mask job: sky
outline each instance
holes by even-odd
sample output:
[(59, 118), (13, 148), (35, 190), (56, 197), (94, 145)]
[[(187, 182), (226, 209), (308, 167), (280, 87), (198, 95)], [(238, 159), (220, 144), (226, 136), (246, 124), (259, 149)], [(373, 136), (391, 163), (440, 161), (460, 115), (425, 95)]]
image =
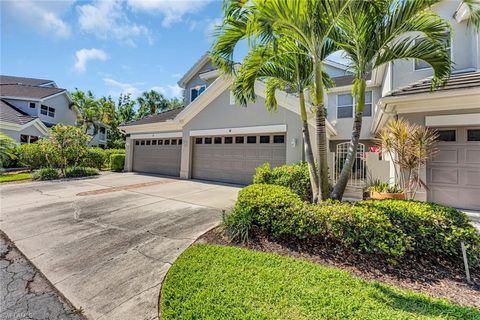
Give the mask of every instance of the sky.
[[(121, 93), (131, 93), (134, 98), (144, 91), (152, 89), (162, 92), (166, 97), (181, 97), (181, 90), (176, 83), (188, 70), (211, 46), (213, 39), (211, 34), (214, 27), (221, 19), (221, 0), (160, 0), (90, 1), (0, 0), (1, 18), (0, 68), (1, 74), (54, 80), (59, 87), (69, 89), (92, 90), (96, 96), (110, 95), (115, 98)], [(237, 56), (242, 57), (241, 49)]]

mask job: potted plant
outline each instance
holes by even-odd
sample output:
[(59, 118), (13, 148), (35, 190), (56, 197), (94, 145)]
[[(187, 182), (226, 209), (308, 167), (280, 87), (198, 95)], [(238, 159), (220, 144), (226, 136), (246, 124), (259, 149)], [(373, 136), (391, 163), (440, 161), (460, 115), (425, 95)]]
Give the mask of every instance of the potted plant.
[(396, 185), (391, 185), (387, 182), (383, 182), (377, 179), (370, 183), (368, 188), (369, 194), (371, 199), (381, 200), (386, 199), (406, 200), (406, 195), (403, 189)]

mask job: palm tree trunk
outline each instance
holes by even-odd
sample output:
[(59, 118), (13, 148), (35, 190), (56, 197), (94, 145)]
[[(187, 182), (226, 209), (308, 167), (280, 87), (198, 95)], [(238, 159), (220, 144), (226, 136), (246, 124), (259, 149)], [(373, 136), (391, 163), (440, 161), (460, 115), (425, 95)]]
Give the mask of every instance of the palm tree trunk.
[(324, 107), (322, 74), (321, 61), (319, 60), (314, 60), (314, 78), (315, 94), (316, 122), (317, 149), (319, 165), (319, 193), (321, 201), (329, 198), (329, 189), (328, 158), (327, 146), (326, 123), (326, 116)]
[(315, 163), (311, 143), (308, 122), (305, 103), (305, 96), (303, 91), (300, 91), (299, 94), (300, 106), (302, 125), (303, 125), (302, 130), (304, 145), (305, 158), (308, 166), (311, 186), (312, 192), (312, 202), (315, 203), (318, 201), (318, 178), (315, 167)]
[(362, 124), (363, 111), (365, 103), (365, 80), (360, 80), (356, 89), (358, 91), (356, 95), (357, 98), (356, 105), (354, 122), (353, 124), (351, 140), (349, 146), (346, 159), (342, 168), (341, 172), (332, 192), (331, 197), (336, 200), (342, 200), (350, 175), (352, 168), (356, 158), (359, 143)]

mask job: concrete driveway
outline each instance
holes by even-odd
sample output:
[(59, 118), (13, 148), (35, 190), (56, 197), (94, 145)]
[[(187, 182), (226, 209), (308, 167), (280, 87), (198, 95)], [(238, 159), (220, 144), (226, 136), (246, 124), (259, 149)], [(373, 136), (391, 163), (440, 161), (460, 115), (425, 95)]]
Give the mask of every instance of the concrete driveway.
[(1, 186), (1, 229), (14, 241), (17, 246), (77, 308), (83, 308), (87, 317), (93, 319), (156, 319), (158, 311), (158, 296), (161, 282), (172, 262), (199, 236), (220, 222), (221, 210), (233, 206), (239, 188), (233, 186), (128, 173), (118, 174), (113, 173), (90, 179), (49, 182), (32, 182)]

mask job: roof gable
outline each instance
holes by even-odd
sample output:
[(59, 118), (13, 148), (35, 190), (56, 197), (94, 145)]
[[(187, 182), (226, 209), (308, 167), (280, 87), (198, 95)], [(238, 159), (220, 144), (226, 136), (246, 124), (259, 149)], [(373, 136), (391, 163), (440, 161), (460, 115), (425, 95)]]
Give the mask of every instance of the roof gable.
[(187, 71), (187, 73), (177, 82), (180, 87), (184, 88), (188, 81), (189, 81), (207, 64), (210, 60), (210, 54), (211, 53), (207, 52)]
[(66, 91), (65, 89), (52, 87), (45, 87), (29, 85), (21, 84), (0, 84), (0, 97), (22, 98), (40, 100)]
[(3, 75), (0, 75), (0, 84), (20, 84), (34, 86), (39, 86), (49, 84), (55, 82), (53, 80), (41, 79), (22, 77), (14, 76)]
[(4, 122), (13, 123), (19, 125), (23, 125), (27, 123), (36, 119), (36, 118), (29, 115), (8, 102), (4, 100), (0, 100), (0, 121)]

